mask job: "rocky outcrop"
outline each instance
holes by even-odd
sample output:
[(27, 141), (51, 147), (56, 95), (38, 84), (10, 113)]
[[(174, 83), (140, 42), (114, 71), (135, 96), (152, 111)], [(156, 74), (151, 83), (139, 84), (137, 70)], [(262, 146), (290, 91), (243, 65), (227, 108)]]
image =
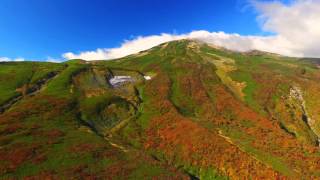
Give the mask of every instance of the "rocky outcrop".
[(305, 100), (304, 99), (303, 94), (300, 88), (296, 86), (295, 86), (290, 89), (290, 95), (289, 97), (297, 100), (300, 106), (302, 113), (303, 111), (302, 120), (306, 123), (307, 123), (310, 129), (317, 135), (318, 139), (318, 144), (319, 142), (319, 136), (313, 128), (314, 121), (308, 113), (307, 111), (306, 104)]
[(281, 101), (276, 105), (276, 110), (278, 118), (280, 121), (280, 125), (284, 130), (293, 135), (298, 139), (303, 142), (314, 145), (318, 145), (320, 143), (318, 142), (319, 136), (315, 132), (312, 127), (312, 120), (307, 112), (302, 90), (297, 86), (292, 86), (289, 90), (289, 95), (281, 97)]

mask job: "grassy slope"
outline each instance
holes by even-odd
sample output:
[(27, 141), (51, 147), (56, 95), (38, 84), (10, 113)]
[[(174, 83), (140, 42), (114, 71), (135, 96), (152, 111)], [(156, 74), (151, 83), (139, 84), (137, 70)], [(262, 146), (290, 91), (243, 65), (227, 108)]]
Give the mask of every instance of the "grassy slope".
[[(30, 177), (38, 179), (46, 178), (50, 177), (55, 178), (105, 178), (110, 177), (122, 179), (129, 179), (150, 178), (155, 176), (165, 178), (183, 177), (181, 173), (160, 163), (136, 150), (128, 148), (125, 152), (117, 146), (114, 146), (102, 137), (99, 136), (88, 127), (82, 125), (78, 118), (77, 101), (78, 93), (70, 91), (72, 82), (72, 77), (86, 69), (88, 65), (83, 64), (77, 61), (72, 62), (68, 62), (68, 67), (49, 83), (43, 91), (34, 97), (27, 97), (2, 115), (0, 115), (0, 130), (1, 136), (0, 140), (1, 150), (0, 178), (17, 178)], [(113, 144), (122, 143), (118, 140), (113, 140)]]
[[(290, 169), (294, 168), (290, 164), (300, 164), (293, 166), (308, 167), (310, 163), (302, 164), (298, 161), (293, 160), (295, 155), (290, 154), (284, 155), (289, 151), (288, 146), (295, 146), (300, 143), (280, 128), (276, 121), (272, 122), (265, 118), (271, 118), (274, 112), (274, 106), (280, 97), (288, 94), (288, 89), (278, 88), (278, 86), (290, 85), (300, 76), (301, 68), (306, 68), (308, 73), (313, 71), (313, 66), (308, 63), (302, 63), (294, 59), (279, 57), (271, 57), (268, 55), (252, 56), (229, 52), (204, 46), (202, 52), (206, 54), (208, 52), (224, 57), (234, 59), (236, 64), (237, 70), (230, 73), (229, 74), (233, 81), (246, 82), (246, 87), (242, 90), (245, 95), (244, 102), (248, 107), (252, 108), (255, 112), (247, 110), (249, 114), (241, 114), (231, 107), (223, 109), (222, 118), (229, 120), (228, 126), (215, 125), (219, 122), (212, 123), (205, 119), (210, 115), (201, 112), (209, 111), (205, 108), (211, 108), (206, 102), (199, 102), (198, 106), (196, 95), (189, 92), (182, 91), (194, 87), (199, 87), (199, 85), (192, 86), (193, 81), (192, 78), (198, 78), (196, 72), (198, 68), (191, 66), (201, 63), (207, 63), (197, 56), (192, 56), (192, 52), (185, 53), (177, 44), (171, 43), (170, 44), (151, 51), (143, 56), (136, 57), (132, 60), (124, 58), (116, 63), (111, 62), (111, 66), (125, 66), (136, 68), (146, 73), (158, 69), (162, 69), (154, 74), (167, 73), (170, 80), (169, 82), (170, 92), (167, 97), (178, 112), (183, 115), (192, 119), (198, 123), (203, 127), (210, 129), (218, 128), (222, 130), (223, 134), (227, 137), (241, 149), (260, 161), (272, 167), (277, 171), (285, 175), (290, 175), (297, 174)], [(145, 88), (142, 88), (143, 99), (144, 103), (141, 110), (142, 114), (138, 120), (127, 127), (128, 132), (124, 132), (125, 136), (132, 140), (136, 146), (138, 141), (131, 138), (136, 136), (134, 130), (142, 131), (138, 127), (146, 128), (151, 126), (152, 119), (158, 116), (163, 116), (162, 112), (163, 110), (157, 111), (151, 99), (154, 98), (154, 94), (148, 97)], [(216, 82), (216, 77), (205, 77), (202, 81), (204, 86), (191, 91), (201, 91), (202, 88), (208, 89), (213, 87)], [(295, 125), (299, 130), (296, 131), (296, 136), (306, 136), (306, 143), (309, 143), (308, 136), (311, 130), (303, 126)], [(211, 91), (206, 92), (210, 98), (212, 103), (222, 104), (217, 102), (218, 97), (214, 96), (222, 96)], [(179, 76), (187, 77), (191, 74), (191, 79), (186, 78), (191, 85), (186, 87)], [(307, 148), (301, 152), (297, 147), (293, 152), (300, 153), (299, 157), (303, 158), (305, 153), (311, 150)], [(200, 113), (194, 113), (194, 107), (198, 108)], [(283, 139), (287, 144), (278, 141), (277, 138)], [(268, 129), (268, 126), (275, 126), (272, 130)], [(291, 122), (287, 122), (286, 126), (291, 126)], [(257, 142), (256, 138), (261, 138), (261, 142)], [(272, 131), (269, 133), (261, 133), (264, 131)], [(245, 132), (242, 134), (236, 133), (240, 131)], [(210, 67), (205, 69), (210, 72)], [(155, 64), (149, 64), (153, 60)], [(165, 86), (158, 83), (157, 86)], [(246, 133), (248, 130), (254, 132)], [(251, 117), (254, 113), (256, 117)], [(264, 119), (261, 123), (259, 119)], [(280, 80), (276, 79), (281, 76)], [(214, 107), (210, 111), (214, 111)], [(299, 121), (303, 123), (301, 119)]]
[(0, 105), (6, 102), (14, 97), (18, 96), (20, 94), (15, 89), (20, 88), (25, 84), (33, 84), (45, 77), (51, 72), (61, 71), (65, 67), (61, 64), (59, 64), (40, 62), (36, 63), (28, 62), (18, 62), (20, 63), (12, 62), (7, 63), (1, 63), (0, 76)]

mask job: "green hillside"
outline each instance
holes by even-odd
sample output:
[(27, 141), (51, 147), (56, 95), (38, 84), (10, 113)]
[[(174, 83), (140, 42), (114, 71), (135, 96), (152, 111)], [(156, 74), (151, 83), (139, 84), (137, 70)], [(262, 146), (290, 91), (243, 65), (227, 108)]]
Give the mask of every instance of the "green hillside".
[(244, 53), (235, 52), (190, 40), (181, 40), (162, 44), (151, 49), (119, 59), (108, 61), (93, 61), (73, 60), (62, 63), (20, 62), (0, 62), (0, 179), (43, 179), (47, 178), (56, 179), (315, 179), (320, 178), (320, 153), (319, 148), (320, 126), (320, 86), (319, 82), (320, 72), (317, 59), (298, 59), (265, 52), (255, 51)]

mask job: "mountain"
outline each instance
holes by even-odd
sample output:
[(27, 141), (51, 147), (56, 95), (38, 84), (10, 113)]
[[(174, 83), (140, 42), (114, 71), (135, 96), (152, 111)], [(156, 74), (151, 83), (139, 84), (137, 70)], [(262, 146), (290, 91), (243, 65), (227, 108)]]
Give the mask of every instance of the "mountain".
[(62, 63), (26, 62), (1, 62), (0, 67), (0, 179), (62, 179), (237, 179), (320, 179), (320, 153), (319, 148), (320, 120), (320, 73), (316, 59), (303, 59), (287, 57), (260, 51), (244, 53), (235, 52), (196, 41), (180, 40), (165, 43), (143, 52), (112, 61), (94, 61), (72, 60)]

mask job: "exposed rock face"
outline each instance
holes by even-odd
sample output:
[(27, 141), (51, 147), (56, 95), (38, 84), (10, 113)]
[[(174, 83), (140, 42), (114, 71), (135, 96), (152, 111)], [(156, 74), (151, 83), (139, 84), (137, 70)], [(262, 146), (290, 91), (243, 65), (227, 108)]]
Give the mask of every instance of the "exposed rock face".
[(110, 133), (120, 129), (124, 126), (135, 116), (137, 107), (140, 100), (134, 85), (139, 82), (140, 79), (143, 79), (143, 76), (136, 72), (132, 72), (124, 70), (116, 70), (105, 68), (93, 67), (82, 72), (73, 78), (73, 83), (75, 88), (75, 92), (80, 92), (81, 96), (79, 96), (80, 106), (80, 117), (83, 123), (87, 125), (100, 135), (105, 136), (110, 135)]
[(303, 94), (300, 88), (296, 86), (294, 86), (290, 89), (290, 93), (289, 97), (297, 100), (301, 103), (303, 110), (305, 107), (305, 103), (303, 98)]
[(305, 102), (302, 90), (297, 86), (292, 86), (289, 91), (288, 97), (283, 96), (282, 101), (277, 104), (277, 110), (282, 127), (287, 131), (303, 142), (315, 145), (317, 145), (320, 143), (318, 142), (319, 136), (315, 132), (312, 127), (312, 120), (308, 114), (306, 110)]
[(306, 113), (305, 101), (303, 97), (303, 94), (300, 88), (296, 86), (294, 86), (290, 89), (290, 93), (289, 98), (293, 100), (291, 101), (297, 101), (298, 105), (303, 113), (302, 116), (302, 120), (303, 120), (309, 125), (312, 120), (313, 119), (309, 118), (307, 111)]
[(306, 123), (307, 123), (310, 129), (317, 135), (318, 139), (318, 144), (319, 142), (319, 136), (313, 128), (313, 124), (315, 123), (313, 119), (311, 119), (306, 109), (306, 103), (303, 97), (303, 94), (300, 88), (296, 86), (295, 86), (290, 89), (290, 93), (289, 97), (293, 99), (297, 100), (300, 105), (301, 111), (303, 112), (302, 119)]

